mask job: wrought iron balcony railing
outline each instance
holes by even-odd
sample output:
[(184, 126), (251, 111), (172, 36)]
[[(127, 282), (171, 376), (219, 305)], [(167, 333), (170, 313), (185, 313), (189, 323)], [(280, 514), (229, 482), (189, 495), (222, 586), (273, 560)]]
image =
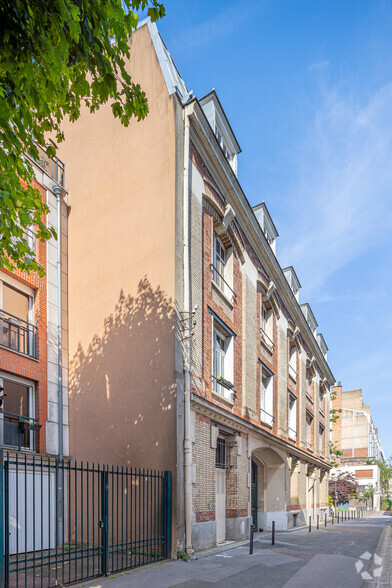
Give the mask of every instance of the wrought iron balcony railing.
[(36, 337), (37, 327), (3, 310), (0, 310), (0, 345), (1, 345), (22, 354), (35, 358), (36, 354), (35, 348), (36, 346)]
[(211, 374), (211, 378), (213, 382), (213, 390), (218, 394), (227, 400), (233, 402), (236, 397), (236, 392), (234, 389), (234, 384), (220, 376), (219, 378)]
[(275, 346), (274, 342), (273, 341), (267, 334), (262, 327), (260, 330), (261, 343), (265, 345), (270, 352), (273, 353)]
[(297, 380), (297, 373), (295, 369), (289, 364), (289, 375), (293, 380), (295, 383)]
[(272, 426), (274, 419), (273, 415), (261, 408), (260, 411), (260, 418), (262, 422), (268, 425)]
[(297, 437), (297, 433), (296, 430), (290, 427), (289, 427), (288, 431), (290, 439), (296, 441)]
[[(226, 281), (224, 277), (218, 270), (214, 265), (213, 263), (210, 263), (210, 268), (212, 272), (214, 282), (223, 293), (225, 294), (224, 290), (226, 288), (231, 292), (232, 298), (231, 302), (233, 303), (237, 295), (234, 291), (230, 284)], [(218, 283), (221, 282), (221, 284)]]
[(11, 413), (4, 412), (0, 412), (0, 446), (6, 446), (11, 448), (35, 450), (36, 445), (35, 438), (36, 434), (40, 429), (41, 427), (38, 423), (37, 419)]

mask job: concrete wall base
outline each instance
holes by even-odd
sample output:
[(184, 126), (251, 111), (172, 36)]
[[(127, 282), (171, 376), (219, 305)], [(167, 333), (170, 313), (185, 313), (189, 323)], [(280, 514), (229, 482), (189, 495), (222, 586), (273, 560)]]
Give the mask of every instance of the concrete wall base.
[(249, 539), (250, 533), (251, 517), (242, 517), (238, 518), (226, 518), (226, 539), (234, 541), (243, 541)]
[(192, 546), (195, 551), (200, 551), (211, 548), (216, 545), (216, 521), (209, 521), (207, 522), (194, 523), (192, 526)]

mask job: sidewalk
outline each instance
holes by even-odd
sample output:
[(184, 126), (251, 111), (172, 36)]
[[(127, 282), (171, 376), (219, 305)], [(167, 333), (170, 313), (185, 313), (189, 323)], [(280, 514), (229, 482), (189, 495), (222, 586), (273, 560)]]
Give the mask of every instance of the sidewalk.
[(211, 553), (199, 554), (191, 562), (175, 561), (166, 561), (105, 578), (100, 578), (78, 585), (91, 588), (122, 588), (139, 586), (153, 588), (193, 588), (210, 586), (215, 588), (240, 587), (260, 584), (269, 588), (304, 588), (310, 586), (314, 588), (325, 588), (331, 586), (335, 588), (360, 588), (363, 584), (367, 586), (389, 586), (391, 551), (391, 522), (389, 518), (377, 514), (368, 518), (320, 527), (319, 532), (314, 528), (310, 534), (307, 528), (277, 533), (275, 545), (271, 546), (270, 533), (264, 533), (254, 541), (254, 555), (249, 555), (249, 543), (229, 545), (223, 550), (218, 549)]

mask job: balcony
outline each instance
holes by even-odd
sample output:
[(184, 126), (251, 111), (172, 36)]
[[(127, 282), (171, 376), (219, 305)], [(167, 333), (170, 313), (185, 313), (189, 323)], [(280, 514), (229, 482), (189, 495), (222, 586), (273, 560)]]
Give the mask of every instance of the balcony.
[(37, 327), (3, 310), (0, 310), (0, 345), (29, 357), (36, 358), (35, 345)]
[(290, 427), (289, 427), (288, 431), (289, 439), (296, 441), (297, 437), (297, 433), (296, 430)]
[(273, 415), (269, 413), (263, 409), (260, 409), (260, 418), (261, 422), (268, 425), (268, 426), (272, 426), (273, 424), (274, 419)]
[(297, 381), (297, 373), (295, 369), (289, 364), (288, 368), (289, 373), (289, 377), (295, 382)]
[(219, 378), (211, 374), (211, 378), (213, 382), (213, 392), (217, 394), (223, 398), (233, 404), (236, 397), (236, 393), (234, 389), (234, 384), (227, 380), (221, 376)]
[(27, 417), (11, 413), (4, 412), (0, 413), (0, 446), (5, 446), (9, 448), (21, 450), (35, 450), (36, 444), (35, 434), (40, 430), (41, 426), (37, 424), (37, 419)]
[(274, 342), (272, 340), (262, 328), (260, 328), (260, 336), (262, 345), (263, 345), (272, 353), (273, 353), (275, 346)]

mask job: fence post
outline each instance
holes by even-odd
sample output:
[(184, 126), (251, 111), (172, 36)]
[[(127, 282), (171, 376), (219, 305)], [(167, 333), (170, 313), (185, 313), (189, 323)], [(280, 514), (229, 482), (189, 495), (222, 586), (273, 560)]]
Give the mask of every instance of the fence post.
[(108, 468), (107, 470), (104, 465), (101, 474), (101, 517), (100, 526), (102, 530), (101, 542), (102, 552), (101, 564), (101, 568), (102, 575), (108, 575), (108, 503), (109, 487)]
[(5, 584), (5, 555), (4, 534), (5, 511), (4, 507), (5, 503), (4, 498), (4, 460), (3, 449), (0, 452), (0, 588), (4, 588)]
[(170, 471), (165, 471), (163, 481), (163, 498), (164, 502), (163, 507), (163, 522), (164, 544), (164, 553), (165, 559), (169, 559), (171, 555), (172, 531), (172, 477)]

